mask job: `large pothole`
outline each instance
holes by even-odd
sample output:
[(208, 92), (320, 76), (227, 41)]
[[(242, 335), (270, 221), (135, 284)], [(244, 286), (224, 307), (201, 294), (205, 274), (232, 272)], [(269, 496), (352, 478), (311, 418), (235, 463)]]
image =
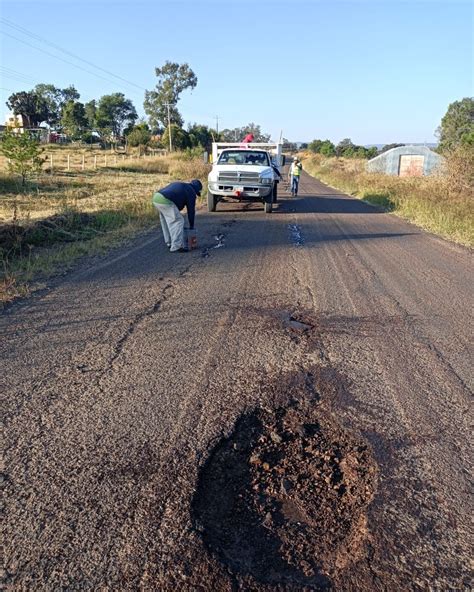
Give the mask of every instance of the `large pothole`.
[(241, 418), (231, 436), (217, 445), (201, 472), (193, 507), (196, 526), (201, 531), (206, 546), (236, 575), (250, 578), (265, 584), (301, 585), (323, 590), (331, 587), (333, 577), (363, 559), (367, 552), (368, 532), (366, 522), (366, 509), (373, 496), (376, 479), (376, 468), (368, 447), (341, 427), (314, 402), (293, 402), (287, 407), (274, 410), (258, 410)]

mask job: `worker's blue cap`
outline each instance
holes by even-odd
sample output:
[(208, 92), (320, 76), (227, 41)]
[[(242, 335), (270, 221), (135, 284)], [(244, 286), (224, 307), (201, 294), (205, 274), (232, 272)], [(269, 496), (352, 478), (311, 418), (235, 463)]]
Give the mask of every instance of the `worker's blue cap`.
[(190, 183), (193, 187), (195, 190), (197, 195), (199, 196), (201, 192), (202, 188), (202, 184), (200, 180), (197, 179), (193, 179)]

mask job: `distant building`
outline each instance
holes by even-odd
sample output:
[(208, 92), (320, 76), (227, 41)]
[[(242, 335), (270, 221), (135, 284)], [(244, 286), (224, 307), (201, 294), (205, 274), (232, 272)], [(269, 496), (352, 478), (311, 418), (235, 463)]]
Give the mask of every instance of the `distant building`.
[(5, 126), (23, 131), (24, 128), (29, 126), (28, 118), (21, 115), (17, 115), (11, 114), (13, 115), (8, 116), (5, 122)]
[(20, 115), (13, 115), (8, 116), (3, 127), (5, 129), (11, 129), (16, 133), (22, 134), (27, 130), (35, 136), (42, 143), (48, 143), (48, 138), (49, 130), (45, 127), (39, 126), (37, 127), (33, 127), (29, 125), (28, 117)]
[(434, 173), (441, 166), (444, 159), (439, 155), (426, 146), (414, 145), (406, 145), (391, 149), (368, 161), (366, 167), (368, 172), (379, 173), (403, 177), (410, 176), (426, 176)]

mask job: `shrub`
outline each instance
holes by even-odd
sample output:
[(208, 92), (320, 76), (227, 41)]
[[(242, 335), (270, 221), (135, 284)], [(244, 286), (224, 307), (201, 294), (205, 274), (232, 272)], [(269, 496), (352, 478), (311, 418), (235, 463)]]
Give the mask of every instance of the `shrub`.
[(0, 145), (0, 151), (8, 160), (8, 168), (11, 172), (20, 176), (22, 181), (22, 186), (25, 185), (27, 178), (41, 171), (44, 160), (41, 155), (42, 153), (42, 148), (40, 148), (38, 140), (30, 132), (26, 130), (22, 133), (15, 133), (12, 129), (8, 129), (2, 134)]

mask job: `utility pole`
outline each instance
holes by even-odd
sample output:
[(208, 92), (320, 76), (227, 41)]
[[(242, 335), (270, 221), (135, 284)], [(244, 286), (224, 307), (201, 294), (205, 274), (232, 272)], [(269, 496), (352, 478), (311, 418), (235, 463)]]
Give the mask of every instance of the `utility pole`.
[(219, 130), (219, 116), (217, 115), (215, 116), (216, 122), (216, 135), (218, 138)]
[(171, 129), (170, 112), (170, 108), (171, 104), (169, 103), (165, 103), (166, 108), (167, 106), (168, 118), (168, 124), (169, 138), (169, 142), (170, 152), (172, 152), (172, 133)]

